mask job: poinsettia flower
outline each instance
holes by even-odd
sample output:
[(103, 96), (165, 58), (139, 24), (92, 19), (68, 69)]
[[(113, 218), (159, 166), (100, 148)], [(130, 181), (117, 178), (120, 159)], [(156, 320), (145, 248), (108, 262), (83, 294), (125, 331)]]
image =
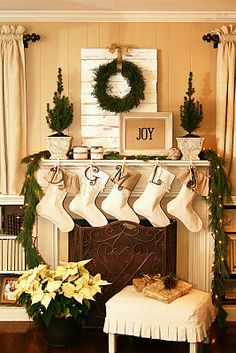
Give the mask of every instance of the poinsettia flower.
[(79, 277), (79, 275), (77, 274), (73, 275), (71, 275), (67, 278), (68, 282), (72, 282), (76, 281)]
[(92, 282), (97, 285), (101, 286), (105, 285), (109, 285), (110, 283), (105, 280), (103, 280), (101, 279), (101, 275), (102, 274), (98, 273), (92, 278)]
[(41, 303), (47, 310), (48, 306), (53, 298), (55, 298), (55, 293), (46, 293), (41, 300)]
[(82, 304), (83, 302), (83, 295), (79, 293), (75, 293), (73, 296), (75, 300)]
[(88, 276), (85, 272), (85, 274), (82, 274), (84, 275), (80, 277), (75, 281), (74, 282), (75, 284), (79, 286), (79, 285), (83, 286), (87, 286), (87, 285), (89, 281), (89, 274)]
[(35, 304), (39, 302), (43, 299), (44, 295), (44, 292), (42, 291), (38, 291), (34, 293), (33, 293), (31, 298), (32, 302), (32, 304)]
[(82, 295), (84, 299), (93, 300), (94, 300), (93, 296), (95, 295), (93, 294), (97, 294), (93, 292), (95, 291), (89, 286), (87, 287), (80, 288), (82, 289), (79, 291), (79, 295), (80, 294)]
[(54, 292), (58, 290), (60, 287), (62, 283), (62, 281), (56, 280), (52, 280), (48, 282), (46, 288), (45, 287), (46, 291), (50, 292)]
[(66, 296), (64, 297), (72, 298), (75, 292), (75, 286), (73, 284), (69, 283), (64, 283), (62, 284), (62, 288), (63, 294)]

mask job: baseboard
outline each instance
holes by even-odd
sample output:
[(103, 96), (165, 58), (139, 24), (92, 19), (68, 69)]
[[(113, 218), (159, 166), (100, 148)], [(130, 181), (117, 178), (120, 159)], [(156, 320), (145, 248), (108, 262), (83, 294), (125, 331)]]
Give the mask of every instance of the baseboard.
[(0, 321), (31, 321), (28, 316), (24, 307), (17, 307), (4, 305), (0, 305)]

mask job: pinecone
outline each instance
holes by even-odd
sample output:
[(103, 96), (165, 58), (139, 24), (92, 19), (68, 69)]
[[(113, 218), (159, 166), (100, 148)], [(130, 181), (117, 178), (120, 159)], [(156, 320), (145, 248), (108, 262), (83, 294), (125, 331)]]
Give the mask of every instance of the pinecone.
[(177, 280), (174, 276), (170, 275), (167, 275), (167, 276), (163, 278), (163, 282), (165, 287), (165, 289), (171, 289), (175, 288), (177, 281)]

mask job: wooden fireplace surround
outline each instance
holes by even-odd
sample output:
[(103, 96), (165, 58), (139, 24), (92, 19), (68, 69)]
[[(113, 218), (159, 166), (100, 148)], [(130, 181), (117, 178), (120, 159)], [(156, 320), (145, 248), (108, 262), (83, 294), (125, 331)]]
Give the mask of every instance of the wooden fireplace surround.
[(92, 274), (101, 273), (103, 279), (108, 280), (111, 284), (107, 286), (103, 287), (103, 294), (98, 296), (95, 304), (92, 310), (89, 326), (94, 327), (102, 327), (105, 316), (105, 302), (127, 285), (132, 283), (132, 279), (136, 277), (140, 277), (146, 274), (155, 274), (159, 273), (165, 275), (170, 272), (176, 273), (176, 221), (173, 219), (168, 227), (158, 228), (154, 227), (127, 221), (113, 221), (107, 225), (102, 227), (81, 226), (80, 224), (76, 224), (74, 230), (69, 233), (69, 261), (78, 261), (84, 259), (93, 259), (86, 266)]

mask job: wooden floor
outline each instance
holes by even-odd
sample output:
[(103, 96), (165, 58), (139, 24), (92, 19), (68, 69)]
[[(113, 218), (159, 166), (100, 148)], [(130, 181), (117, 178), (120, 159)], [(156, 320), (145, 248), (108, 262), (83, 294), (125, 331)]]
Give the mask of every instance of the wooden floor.
[[(36, 330), (33, 323), (25, 322), (0, 322), (0, 353), (107, 353), (107, 336), (102, 331), (98, 330), (84, 329), (78, 336), (78, 340), (74, 346), (65, 348), (57, 348), (48, 346), (45, 342), (42, 333)], [(187, 353), (189, 347), (187, 343), (177, 343), (146, 339), (137, 338), (126, 336), (119, 336), (118, 341), (118, 352), (123, 353), (178, 353)], [(231, 353), (236, 352), (236, 322), (232, 323), (228, 323), (226, 328), (224, 330), (220, 330), (216, 324), (213, 325), (211, 332), (210, 345), (203, 345), (203, 352), (216, 353)]]

